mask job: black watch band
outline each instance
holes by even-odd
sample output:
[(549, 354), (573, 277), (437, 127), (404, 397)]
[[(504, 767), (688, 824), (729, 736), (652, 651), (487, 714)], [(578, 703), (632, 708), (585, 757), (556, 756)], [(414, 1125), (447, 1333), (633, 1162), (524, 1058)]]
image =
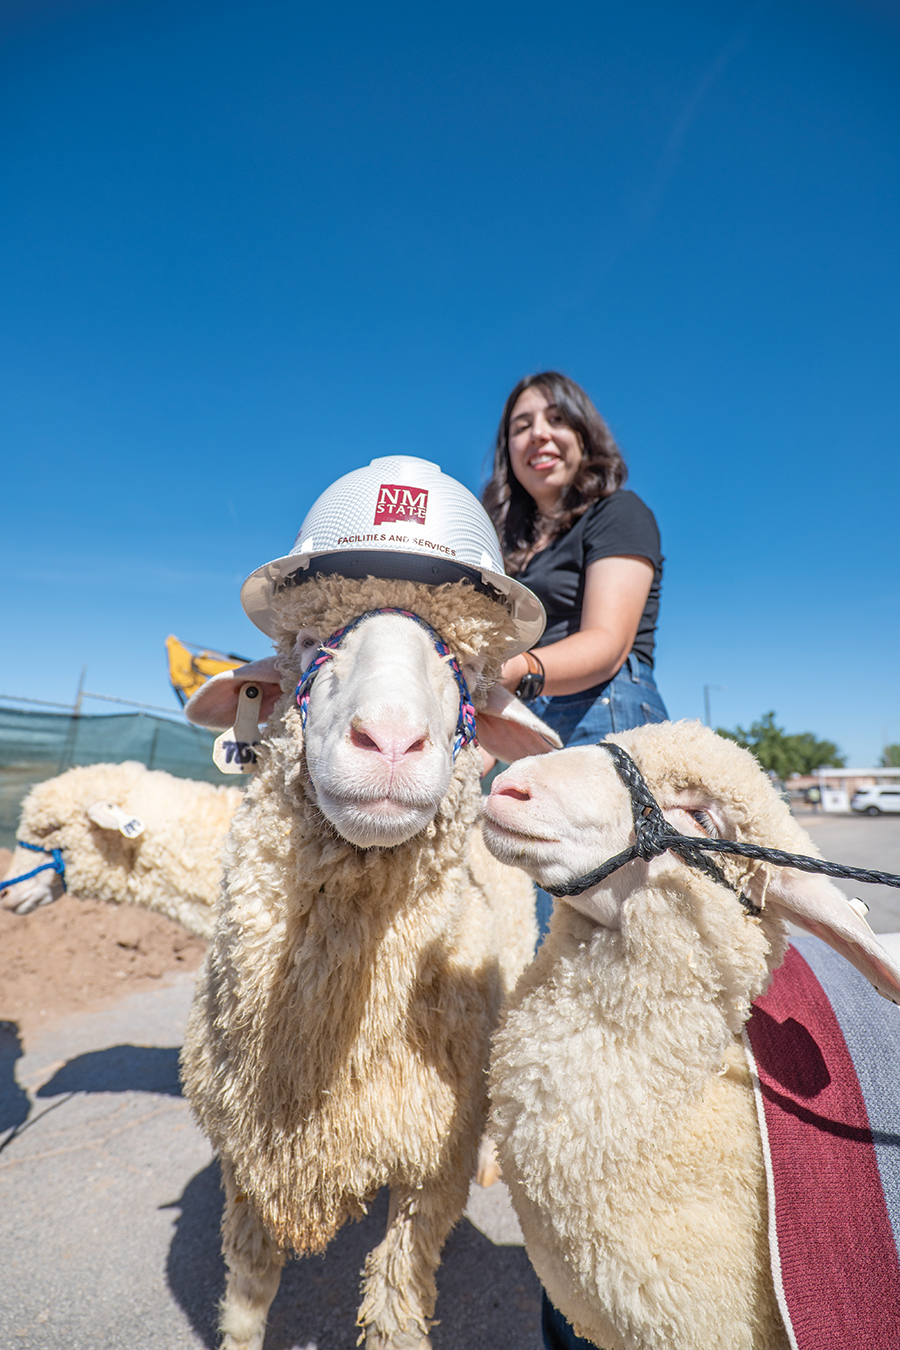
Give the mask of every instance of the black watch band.
[(514, 691), (515, 697), (524, 702), (531, 701), (542, 693), (545, 681), (545, 672), (542, 664), (532, 651), (525, 651), (523, 655), (528, 666), (528, 671), (522, 678)]

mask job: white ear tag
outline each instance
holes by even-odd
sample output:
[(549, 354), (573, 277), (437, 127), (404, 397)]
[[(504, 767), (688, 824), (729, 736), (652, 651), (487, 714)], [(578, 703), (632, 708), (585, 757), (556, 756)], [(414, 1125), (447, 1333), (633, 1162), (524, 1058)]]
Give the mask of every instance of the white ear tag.
[(260, 742), (258, 716), (261, 703), (261, 691), (258, 685), (248, 684), (241, 687), (234, 726), (215, 740), (212, 758), (217, 767), (225, 774), (248, 774), (255, 771), (257, 764), (255, 748)]
[(123, 810), (111, 802), (97, 802), (87, 809), (88, 817), (103, 829), (115, 829), (128, 839), (135, 839), (145, 832), (145, 825), (140, 819)]

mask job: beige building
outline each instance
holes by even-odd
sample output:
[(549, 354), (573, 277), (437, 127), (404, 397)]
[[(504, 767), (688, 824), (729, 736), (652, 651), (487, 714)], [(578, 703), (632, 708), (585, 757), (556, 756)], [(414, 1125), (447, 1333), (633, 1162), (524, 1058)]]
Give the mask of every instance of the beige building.
[(879, 783), (889, 784), (900, 780), (900, 768), (823, 768), (813, 775), (793, 775), (786, 784), (790, 793), (799, 795), (811, 787), (818, 787), (821, 793), (821, 805), (824, 812), (849, 812), (852, 794), (859, 788), (872, 786)]

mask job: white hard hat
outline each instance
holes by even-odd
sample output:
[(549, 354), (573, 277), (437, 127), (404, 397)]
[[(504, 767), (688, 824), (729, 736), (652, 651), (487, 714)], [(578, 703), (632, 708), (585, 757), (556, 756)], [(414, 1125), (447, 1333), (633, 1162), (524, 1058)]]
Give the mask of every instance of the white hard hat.
[(373, 576), (435, 584), (467, 578), (479, 589), (494, 595), (509, 611), (519, 632), (505, 655), (511, 656), (536, 644), (547, 622), (542, 604), (528, 588), (505, 574), (496, 531), (486, 511), (471, 492), (433, 463), (420, 458), (398, 455), (375, 459), (369, 465), (344, 475), (325, 490), (310, 508), (290, 553), (254, 570), (241, 588), (241, 602), (249, 618), (268, 636), (275, 636), (273, 605), (275, 595), (318, 574), (334, 573), (349, 577)]

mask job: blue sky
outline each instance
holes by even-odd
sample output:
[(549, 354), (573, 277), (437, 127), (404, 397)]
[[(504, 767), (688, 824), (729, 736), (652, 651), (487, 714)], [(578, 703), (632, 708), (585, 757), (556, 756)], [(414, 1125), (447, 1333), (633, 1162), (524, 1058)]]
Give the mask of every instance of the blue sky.
[(167, 634), (256, 657), (269, 646), (239, 609), (239, 583), (257, 565), (288, 550), (312, 499), (336, 476), (387, 452), (422, 454), (479, 491), (504, 395), (523, 373), (556, 366), (586, 386), (620, 441), (636, 489), (657, 513), (667, 558), (658, 646), (658, 679), (672, 716), (702, 716), (708, 686), (714, 723), (733, 727), (774, 709), (781, 725), (836, 740), (852, 762), (874, 762), (884, 739), (900, 742), (897, 543), (900, 283), (900, 24), (893, 0), (709, 0), (561, 3), (321, 5), (272, 0), (32, 0), (0, 18), (0, 317), (2, 476), (0, 693), (71, 701), (84, 663), (88, 689), (173, 707), (162, 646)]

